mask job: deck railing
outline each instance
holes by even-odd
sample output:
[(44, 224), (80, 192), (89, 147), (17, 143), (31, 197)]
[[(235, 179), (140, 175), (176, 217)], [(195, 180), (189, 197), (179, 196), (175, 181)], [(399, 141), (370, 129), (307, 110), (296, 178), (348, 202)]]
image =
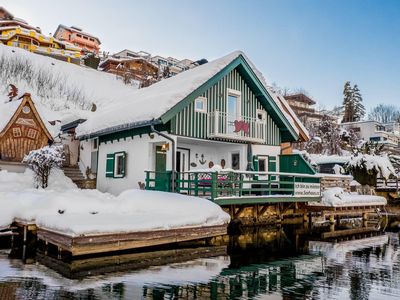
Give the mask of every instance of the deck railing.
[[(214, 200), (218, 198), (235, 197), (267, 197), (276, 195), (292, 197), (320, 197), (321, 193), (320, 181), (320, 177), (315, 175), (272, 172), (249, 172), (245, 171), (217, 172), (191, 171), (175, 173), (175, 192), (194, 196), (205, 197)], [(171, 191), (171, 172), (164, 172), (146, 171), (146, 190)]]
[[(242, 116), (237, 120), (230, 120), (227, 113), (218, 111), (208, 113), (208, 136), (211, 138), (217, 138), (246, 141), (259, 142), (264, 142), (266, 137), (266, 125), (265, 121), (258, 120), (255, 118), (253, 118)], [(245, 125), (246, 130), (239, 130), (235, 133), (235, 121)]]

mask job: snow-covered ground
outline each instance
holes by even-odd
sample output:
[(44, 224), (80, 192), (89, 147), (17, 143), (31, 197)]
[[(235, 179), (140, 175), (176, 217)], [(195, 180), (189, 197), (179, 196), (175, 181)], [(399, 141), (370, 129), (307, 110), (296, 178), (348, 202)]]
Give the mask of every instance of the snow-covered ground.
[(28, 170), (24, 173), (10, 173), (6, 171), (0, 171), (0, 227), (9, 225), (16, 218), (35, 222), (39, 226), (73, 235), (135, 231), (162, 230), (176, 228), (220, 225), (228, 223), (230, 218), (219, 206), (208, 200), (177, 194), (152, 191), (146, 191), (134, 189), (126, 191), (117, 196), (95, 190), (80, 190), (59, 170), (55, 170), (50, 179), (48, 188), (44, 190), (33, 188), (33, 172)]
[(9, 84), (14, 84), (19, 90), (18, 94), (30, 93), (37, 109), (42, 117), (47, 121), (60, 120), (64, 124), (80, 118), (86, 119), (95, 113), (91, 112), (92, 104), (96, 104), (96, 113), (105, 110), (109, 105), (126, 102), (137, 91), (138, 85), (126, 85), (119, 79), (115, 75), (76, 65), (33, 53), (25, 50), (0, 44), (0, 82), (2, 86), (0, 93), (0, 116), (3, 109), (2, 105), (7, 101), (7, 88)]
[(370, 195), (359, 195), (355, 193), (351, 193), (345, 192), (341, 187), (336, 187), (334, 188), (330, 188), (326, 190), (322, 193), (322, 198), (321, 202), (317, 203), (313, 203), (309, 205), (337, 207), (352, 206), (377, 205), (386, 205), (387, 201), (385, 197)]

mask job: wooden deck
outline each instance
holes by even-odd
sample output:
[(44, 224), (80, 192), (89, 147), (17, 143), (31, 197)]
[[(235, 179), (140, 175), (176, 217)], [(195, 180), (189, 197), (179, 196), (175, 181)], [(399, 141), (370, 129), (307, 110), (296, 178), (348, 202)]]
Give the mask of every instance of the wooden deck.
[(81, 236), (72, 236), (59, 232), (43, 228), (37, 228), (37, 236), (38, 240), (42, 241), (46, 244), (51, 244), (57, 246), (60, 251), (67, 251), (73, 256), (87, 255), (135, 249), (147, 247), (163, 245), (196, 240), (210, 238), (227, 234), (227, 225), (202, 227), (184, 228), (176, 229), (138, 232), (103, 234), (97, 234)]

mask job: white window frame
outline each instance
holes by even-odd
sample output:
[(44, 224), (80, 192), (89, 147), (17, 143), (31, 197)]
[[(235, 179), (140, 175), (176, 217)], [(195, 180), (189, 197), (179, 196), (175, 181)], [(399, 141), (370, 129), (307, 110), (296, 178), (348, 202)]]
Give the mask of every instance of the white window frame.
[[(267, 155), (259, 155), (257, 156), (258, 162), (257, 161), (258, 165), (258, 171), (261, 172), (267, 172), (269, 171), (268, 166), (269, 160), (269, 156)], [(259, 170), (259, 164), (260, 160), (264, 160), (265, 168), (265, 170), (263, 171)]]
[[(256, 121), (259, 122), (265, 122), (266, 120), (266, 111), (259, 109), (257, 109), (256, 112)], [(260, 114), (262, 115), (262, 119), (259, 119), (258, 116)]]
[(118, 158), (120, 157), (124, 157), (125, 155), (124, 151), (119, 153), (115, 153), (114, 156), (114, 178), (120, 178), (124, 177), (124, 176), (123, 172), (122, 174), (117, 172), (118, 168)]
[(226, 103), (227, 112), (226, 110), (227, 115), (228, 113), (228, 102), (229, 96), (233, 96), (237, 97), (238, 101), (237, 102), (237, 115), (236, 117), (239, 121), (242, 117), (241, 108), (241, 91), (228, 88), (227, 90)]
[[(199, 97), (195, 99), (195, 111), (198, 112), (203, 113), (207, 113), (207, 98), (205, 97)], [(197, 102), (200, 101), (203, 103), (203, 109), (201, 109), (197, 108)]]

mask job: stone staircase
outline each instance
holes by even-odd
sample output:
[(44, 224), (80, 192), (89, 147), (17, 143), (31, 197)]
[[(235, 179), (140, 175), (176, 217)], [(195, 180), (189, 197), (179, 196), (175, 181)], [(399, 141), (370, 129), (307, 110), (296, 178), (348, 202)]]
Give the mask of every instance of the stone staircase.
[(95, 189), (96, 187), (96, 180), (94, 179), (86, 179), (83, 175), (78, 166), (64, 166), (62, 169), (65, 175), (71, 179), (79, 188), (84, 189)]

